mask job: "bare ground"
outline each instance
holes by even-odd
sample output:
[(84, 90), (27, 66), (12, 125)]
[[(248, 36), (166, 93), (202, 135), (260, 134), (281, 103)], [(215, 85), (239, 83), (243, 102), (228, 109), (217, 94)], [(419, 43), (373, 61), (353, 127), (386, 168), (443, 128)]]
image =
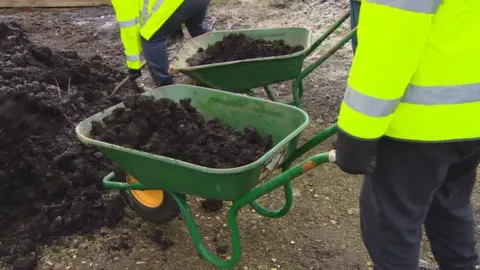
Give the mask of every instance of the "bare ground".
[[(236, 269), (370, 269), (370, 263), (360, 237), (358, 221), (357, 201), (361, 179), (341, 173), (335, 166), (326, 165), (318, 168), (294, 181), (295, 204), (291, 213), (280, 219), (263, 218), (246, 207), (240, 215), (239, 221), (243, 244), (243, 258)], [(125, 219), (114, 229), (103, 229), (92, 235), (69, 236), (56, 245), (46, 247), (38, 269), (216, 269), (197, 255), (183, 221), (178, 219), (161, 226), (144, 221), (127, 209)], [(2, 20), (13, 20), (21, 24), (29, 33), (30, 39), (39, 44), (44, 44), (56, 49), (73, 49), (86, 56), (100, 54), (114, 66), (123, 68), (121, 57), (122, 49), (114, 23), (115, 19), (113, 11), (108, 6), (99, 8), (40, 10), (0, 10)], [(227, 1), (216, 1), (211, 5), (208, 21), (216, 30), (238, 28), (284, 26), (304, 26), (312, 28), (315, 39), (348, 8), (347, 1), (291, 1), (243, 0), (232, 4)], [(303, 137), (308, 138), (335, 121), (344, 88), (352, 55), (349, 45), (341, 50), (313, 73), (305, 79), (305, 107), (312, 120)], [(204, 239), (212, 250), (228, 245), (229, 236), (225, 226), (225, 209), (220, 213), (206, 213), (201, 210), (197, 198), (191, 198), (191, 205)], [(262, 199), (266, 206), (274, 208), (282, 204), (283, 196), (280, 190)], [(274, 91), (279, 95), (286, 98), (290, 90), (290, 83), (275, 85)], [(323, 47), (327, 48), (349, 31), (345, 24)], [(316, 148), (315, 153), (331, 149), (331, 140)], [(146, 73), (142, 78), (142, 83), (147, 87), (152, 84)], [(425, 259), (432, 259), (426, 243), (423, 253)], [(474, 193), (475, 206), (478, 210), (479, 190)], [(315, 60), (322, 51), (307, 60), (307, 64)], [(185, 78), (180, 76), (177, 81), (184, 82)], [(172, 56), (180, 45), (173, 48)]]

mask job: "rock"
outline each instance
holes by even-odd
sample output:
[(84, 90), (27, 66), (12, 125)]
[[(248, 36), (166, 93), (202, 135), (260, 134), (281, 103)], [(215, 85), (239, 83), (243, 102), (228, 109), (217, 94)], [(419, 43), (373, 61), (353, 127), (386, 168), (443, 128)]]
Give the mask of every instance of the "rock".
[(319, 118), (314, 121), (318, 124), (322, 124), (326, 122), (321, 118)]
[(359, 214), (359, 208), (351, 208), (347, 210), (347, 213), (350, 215), (355, 215)]
[(159, 245), (160, 249), (164, 251), (168, 249), (170, 247), (174, 245), (174, 242), (166, 237), (162, 231), (158, 230), (154, 233), (152, 240)]
[(223, 255), (227, 254), (229, 248), (227, 247), (229, 246), (223, 245), (222, 246), (218, 246), (216, 249), (216, 252), (219, 254)]
[(63, 55), (63, 57), (70, 59), (78, 59), (79, 57), (78, 53), (75, 51), (66, 51), (62, 53)]
[(119, 34), (119, 29), (118, 24), (114, 21), (108, 21), (98, 28), (98, 29), (93, 35), (93, 37), (97, 38), (101, 37), (103, 38), (106, 36), (111, 38)]
[(61, 216), (57, 216), (53, 221), (52, 223), (52, 227), (55, 229), (60, 229), (62, 226), (63, 220)]
[(54, 269), (52, 270), (61, 270), (65, 269), (65, 268), (64, 264), (60, 263), (56, 263), (52, 268)]

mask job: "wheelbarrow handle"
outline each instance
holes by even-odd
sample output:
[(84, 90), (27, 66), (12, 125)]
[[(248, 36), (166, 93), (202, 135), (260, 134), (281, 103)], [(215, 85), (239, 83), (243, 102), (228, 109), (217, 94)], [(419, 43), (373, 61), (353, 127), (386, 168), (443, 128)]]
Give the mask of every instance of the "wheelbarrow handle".
[(341, 18), (328, 28), (327, 31), (322, 34), (310, 47), (308, 51), (307, 55), (309, 55), (319, 47), (322, 43), (346, 21), (350, 16), (351, 10), (347, 10), (341, 17)]
[(144, 190), (146, 189), (144, 185), (138, 182), (132, 183), (118, 182), (114, 181), (115, 175), (114, 171), (105, 176), (102, 181), (104, 188), (108, 189), (129, 190)]

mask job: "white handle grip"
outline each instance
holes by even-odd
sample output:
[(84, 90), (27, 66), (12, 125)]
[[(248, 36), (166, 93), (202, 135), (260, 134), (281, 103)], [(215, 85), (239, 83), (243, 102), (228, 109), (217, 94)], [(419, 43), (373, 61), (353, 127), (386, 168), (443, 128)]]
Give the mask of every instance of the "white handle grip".
[(335, 163), (336, 159), (336, 150), (330, 150), (328, 154), (329, 162), (334, 163)]

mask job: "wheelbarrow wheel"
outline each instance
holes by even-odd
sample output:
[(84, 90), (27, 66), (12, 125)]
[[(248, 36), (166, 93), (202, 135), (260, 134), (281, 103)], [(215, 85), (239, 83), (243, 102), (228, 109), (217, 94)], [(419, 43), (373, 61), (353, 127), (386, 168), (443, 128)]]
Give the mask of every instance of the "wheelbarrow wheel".
[[(175, 200), (167, 193), (162, 190), (123, 190), (120, 191), (125, 202), (140, 216), (145, 219), (160, 224), (166, 223), (179, 216), (180, 210)], [(127, 182), (132, 183), (136, 182), (136, 179), (132, 177), (122, 170), (118, 168), (115, 172), (115, 180), (118, 182)]]

